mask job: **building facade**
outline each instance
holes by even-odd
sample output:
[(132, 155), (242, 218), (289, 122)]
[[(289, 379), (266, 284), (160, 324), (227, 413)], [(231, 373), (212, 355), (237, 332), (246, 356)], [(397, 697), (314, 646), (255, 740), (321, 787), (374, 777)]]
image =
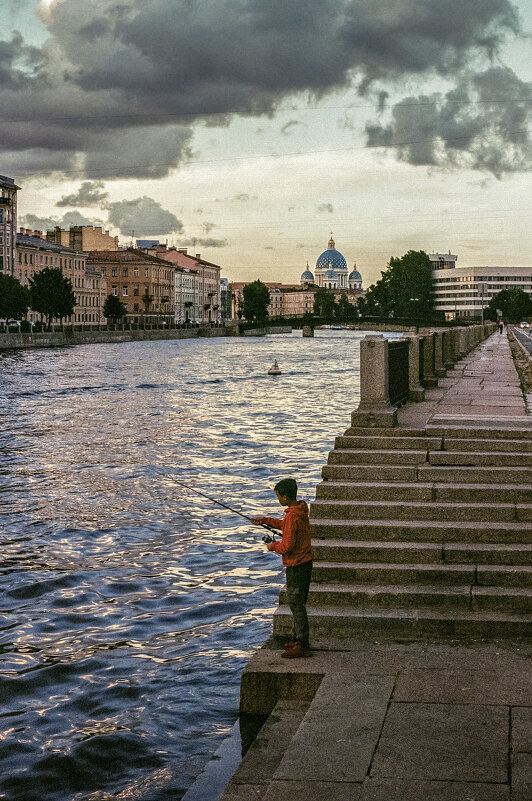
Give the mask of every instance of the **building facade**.
[(0, 175), (0, 273), (6, 274), (14, 276), (16, 260), (17, 210), (17, 193), (20, 188), (15, 183), (13, 179)]
[[(101, 275), (87, 267), (85, 253), (51, 242), (39, 236), (40, 232), (21, 229), (16, 238), (17, 244), (17, 256), (15, 268), (15, 276), (23, 285), (28, 286), (32, 277), (47, 267), (60, 269), (65, 277), (70, 280), (76, 297), (76, 305), (72, 316), (67, 322), (84, 326), (102, 324), (103, 320), (102, 311), (104, 297)], [(29, 309), (27, 317), (29, 322), (41, 321), (41, 315)]]
[(221, 308), (220, 283), (221, 267), (201, 258), (201, 254), (189, 255), (186, 248), (176, 248), (161, 244), (156, 244), (144, 252), (153, 255), (174, 265), (196, 273), (197, 277), (197, 316), (188, 318), (200, 323), (218, 322), (221, 318)]
[(46, 235), (46, 239), (51, 242), (75, 249), (75, 250), (88, 252), (97, 250), (114, 251), (118, 250), (118, 236), (112, 237), (108, 231), (103, 231), (102, 227), (84, 226), (72, 226), (68, 231), (57, 226), (51, 231), (47, 231)]
[(200, 284), (198, 271), (188, 268), (173, 265), (175, 286), (175, 322), (179, 324), (199, 321), (201, 316), (200, 307)]
[(141, 324), (155, 324), (164, 323), (171, 326), (174, 322), (175, 307), (174, 270), (167, 262), (135, 249), (113, 251), (92, 251), (87, 254), (87, 265), (99, 273), (103, 280), (104, 292), (104, 300), (109, 295), (114, 295), (126, 306), (126, 322)]
[(433, 264), (434, 305), (436, 310), (444, 313), (447, 320), (459, 318), (481, 318), (483, 310), (488, 306), (492, 298), (502, 290), (518, 288), (532, 296), (532, 266), (525, 267), (493, 266), (456, 267), (457, 255), (449, 254), (428, 254)]

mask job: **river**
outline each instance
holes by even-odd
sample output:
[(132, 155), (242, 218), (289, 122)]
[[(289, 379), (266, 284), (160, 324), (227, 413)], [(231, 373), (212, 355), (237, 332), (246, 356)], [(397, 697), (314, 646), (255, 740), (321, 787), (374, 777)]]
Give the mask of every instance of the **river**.
[[(359, 342), (364, 333), (331, 330), (303, 339), (300, 332), (283, 336), (108, 344), (6, 353), (0, 357), (0, 498), (2, 517), (0, 696), (3, 731), (0, 741), (0, 798), (12, 801), (99, 801), (107, 800), (178, 801), (237, 719), (240, 673), (253, 652), (269, 635), (282, 576), (279, 557), (264, 551), (260, 530), (178, 485), (175, 478), (250, 514), (282, 514), (271, 487), (287, 475), (297, 478), (301, 496), (311, 501), (334, 437), (347, 428), (359, 394)], [(283, 375), (270, 377), (266, 370), (277, 357)]]

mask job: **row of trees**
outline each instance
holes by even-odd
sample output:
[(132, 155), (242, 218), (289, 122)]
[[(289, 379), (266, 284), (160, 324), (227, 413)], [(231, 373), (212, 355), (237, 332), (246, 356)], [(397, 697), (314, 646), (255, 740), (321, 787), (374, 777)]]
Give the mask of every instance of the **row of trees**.
[[(62, 320), (72, 316), (76, 305), (76, 297), (70, 279), (66, 278), (60, 268), (53, 268), (47, 267), (30, 278), (28, 287), (22, 285), (16, 278), (0, 273), (0, 318), (11, 320), (22, 320), (26, 315), (29, 308), (45, 317), (49, 326), (53, 318)], [(126, 314), (127, 309), (116, 296), (109, 295), (104, 304), (103, 313), (105, 317), (114, 321), (119, 320)]]
[(489, 319), (495, 321), (501, 316), (504, 321), (516, 323), (532, 316), (532, 297), (522, 290), (518, 288), (513, 289), (503, 290), (492, 298), (485, 312), (485, 316)]

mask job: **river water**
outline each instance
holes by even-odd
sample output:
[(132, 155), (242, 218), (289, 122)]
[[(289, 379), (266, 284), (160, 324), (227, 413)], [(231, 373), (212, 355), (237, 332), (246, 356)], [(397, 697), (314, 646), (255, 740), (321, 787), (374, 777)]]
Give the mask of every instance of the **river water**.
[[(0, 798), (12, 801), (102, 801), (107, 800), (178, 801), (237, 719), (240, 673), (253, 652), (269, 635), (282, 576), (279, 557), (266, 552), (258, 529), (176, 484), (176, 478), (250, 514), (282, 514), (271, 487), (282, 477), (297, 477), (301, 496), (311, 501), (334, 437), (347, 428), (359, 394), (359, 342), (364, 333), (320, 330), (314, 339), (302, 339), (301, 333), (256, 339), (211, 339), (93, 345), (0, 355), (0, 499), (2, 518), (0, 637)], [(284, 374), (271, 378), (266, 371), (276, 357)]]

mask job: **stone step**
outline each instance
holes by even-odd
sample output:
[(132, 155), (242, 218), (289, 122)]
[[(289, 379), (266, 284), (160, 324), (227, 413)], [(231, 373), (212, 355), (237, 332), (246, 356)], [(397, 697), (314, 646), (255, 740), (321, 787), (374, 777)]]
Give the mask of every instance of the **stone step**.
[[(307, 604), (307, 608), (314, 606), (347, 606), (379, 608), (427, 608), (436, 606), (442, 609), (459, 608), (466, 610), (471, 609), (471, 595), (470, 586), (397, 585), (316, 583), (311, 582)], [(286, 591), (284, 587), (280, 592), (279, 601), (281, 605), (287, 603)]]
[(485, 565), (477, 566), (476, 571), (476, 583), (482, 586), (501, 587), (499, 586), (528, 588), (532, 587), (532, 564), (526, 565), (498, 565)]
[(443, 441), (443, 448), (432, 450), (442, 450), (450, 452), (454, 451), (465, 452), (471, 451), (478, 452), (505, 452), (507, 453), (520, 452), (532, 453), (532, 439), (484, 439), (472, 438), (468, 439), (449, 437), (445, 437)]
[[(510, 613), (427, 609), (423, 608), (399, 609), (358, 609), (350, 606), (340, 607), (317, 606), (309, 608), (309, 619), (311, 638), (321, 636), (353, 637), (367, 635), (392, 638), (401, 637), (414, 639), (432, 637), (495, 638), (520, 638), (532, 636), (532, 623), (529, 615)], [(277, 608), (273, 618), (273, 631), (276, 636), (289, 636), (292, 629), (292, 616), (288, 607), (284, 605)]]
[(351, 427), (346, 430), (344, 434), (346, 436), (389, 437), (402, 437), (426, 437), (426, 428), (418, 429), (399, 427), (393, 428), (376, 428), (362, 427)]
[[(477, 566), (485, 566), (488, 571), (493, 565), (497, 570), (507, 566), (511, 568), (532, 565), (532, 543), (513, 544), (491, 543), (448, 543), (401, 541), (357, 541), (313, 538), (312, 543), (316, 560), (341, 564), (345, 562), (397, 563), (437, 565), (448, 564), (463, 564)], [(489, 578), (478, 583), (489, 583)]]
[(311, 522), (313, 538), (384, 541), (450, 542), (471, 543), (530, 543), (531, 528), (529, 523), (513, 522), (461, 522), (458, 526), (455, 521), (359, 520), (341, 520), (326, 518)]
[(356, 541), (337, 539), (327, 539), (313, 538), (312, 543), (315, 559), (337, 563), (349, 562), (410, 563), (418, 563), (443, 564), (443, 549), (441, 543)]
[(526, 542), (509, 544), (503, 543), (446, 543), (443, 547), (443, 558), (446, 563), (473, 563), (477, 565), (514, 566), (532, 566), (532, 544)]
[(366, 436), (359, 436), (346, 435), (336, 437), (335, 442), (335, 449), (342, 449), (391, 450), (399, 449), (404, 450), (441, 450), (443, 442), (443, 438), (439, 437), (403, 437), (398, 436), (394, 437)]
[(529, 453), (512, 453), (502, 452), (492, 453), (484, 452), (436, 451), (430, 451), (428, 457), (430, 465), (439, 465), (448, 466), (452, 465), (463, 466), (493, 466), (497, 467), (514, 466), (523, 467), (532, 470), (532, 455)]
[(497, 611), (507, 611), (511, 613), (526, 614), (532, 615), (532, 587), (497, 586), (477, 586), (473, 587), (471, 593), (473, 610), (484, 611), (496, 610)]
[(409, 483), (399, 482), (395, 483), (377, 482), (359, 482), (325, 481), (316, 486), (316, 499), (347, 499), (368, 501), (388, 499), (393, 500), (432, 500), (434, 483)]
[(401, 501), (346, 500), (334, 499), (332, 500), (318, 500), (311, 503), (310, 514), (314, 522), (324, 518), (332, 518), (342, 520), (356, 519), (410, 521), (432, 520), (469, 522), (476, 521), (519, 521), (524, 522), (532, 519), (532, 504), (477, 503)]
[(518, 421), (513, 417), (508, 428), (503, 428), (467, 425), (457, 425), (427, 424), (426, 429), (426, 435), (431, 436), (452, 437), (470, 439), (474, 438), (495, 440), (502, 439), (532, 440), (532, 421)]
[[(506, 484), (510, 485), (523, 484), (532, 485), (532, 468), (512, 466), (507, 467), (475, 466), (421, 465), (417, 468), (418, 480), (424, 483), (429, 482), (435, 482), (459, 484)], [(333, 477), (338, 477), (342, 474), (338, 473)], [(359, 479), (363, 474), (358, 474)]]
[[(312, 579), (314, 583), (339, 583), (371, 585), (375, 584), (390, 585), (404, 584), (413, 585), (455, 585), (470, 586), (476, 583), (476, 570), (474, 565), (446, 564), (422, 564), (351, 562), (341, 562), (315, 561), (313, 566)], [(491, 574), (486, 574), (486, 578), (492, 578)]]
[(316, 500), (372, 500), (409, 501), (414, 500), (423, 501), (466, 502), (489, 502), (495, 499), (502, 503), (526, 503), (532, 500), (532, 485), (495, 485), (491, 484), (485, 485), (468, 484), (468, 485), (441, 484), (433, 482), (422, 483), (351, 481), (325, 481), (316, 486)]
[(371, 464), (345, 465), (343, 464), (329, 464), (322, 467), (322, 477), (326, 480), (359, 480), (362, 478), (366, 481), (383, 481), (416, 482), (418, 477), (418, 466), (377, 465)]
[(423, 450), (402, 451), (390, 450), (371, 450), (349, 449), (335, 449), (329, 453), (328, 464), (349, 464), (372, 465), (378, 464), (387, 465), (414, 465), (426, 463), (428, 459), (427, 451)]

